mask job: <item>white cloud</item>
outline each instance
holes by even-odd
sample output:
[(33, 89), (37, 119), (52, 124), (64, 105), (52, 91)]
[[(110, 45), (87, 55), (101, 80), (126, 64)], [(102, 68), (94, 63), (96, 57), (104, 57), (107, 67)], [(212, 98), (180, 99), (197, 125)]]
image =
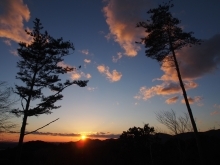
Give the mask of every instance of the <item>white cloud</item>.
[(217, 110), (212, 112), (209, 114), (212, 116), (220, 114), (220, 111)]
[(73, 71), (69, 72), (71, 79), (76, 80), (80, 79), (80, 78), (84, 77), (88, 79), (90, 79), (92, 77), (89, 73), (85, 74), (85, 73), (76, 69), (76, 67), (74, 67), (65, 63), (62, 61), (63, 62), (59, 62), (58, 65), (58, 66), (65, 67), (75, 68)]
[(88, 80), (89, 79), (92, 77), (90, 74), (86, 74), (85, 76)]
[[(189, 104), (193, 104), (196, 103), (201, 106), (202, 104), (202, 102), (201, 102), (203, 98), (200, 96), (195, 96), (194, 98), (188, 97)], [(184, 104), (185, 104), (185, 100), (183, 99), (180, 101)]]
[(102, 35), (106, 33), (103, 31), (99, 31), (99, 35), (100, 34)]
[(138, 22), (140, 21), (141, 11), (146, 11), (146, 7), (149, 7), (149, 0), (118, 0), (109, 0), (107, 5), (103, 8), (103, 11), (106, 17), (106, 21), (109, 26), (110, 33), (104, 37), (108, 39), (114, 38), (114, 41), (118, 43), (125, 51), (125, 55), (130, 56), (136, 56), (138, 51), (140, 50), (140, 46), (136, 44), (135, 45), (135, 41), (139, 41), (140, 39), (145, 33), (143, 29), (135, 27)]
[(89, 50), (87, 49), (83, 49), (85, 50), (79, 50), (79, 52), (83, 53), (81, 54), (89, 55)]
[(91, 60), (87, 59), (84, 59), (84, 62), (87, 63), (91, 63)]
[[(139, 93), (135, 96), (136, 99), (140, 99), (147, 100), (151, 98), (156, 95), (160, 95), (162, 96), (174, 94), (178, 94), (182, 93), (182, 91), (178, 83), (172, 82), (165, 82), (160, 85), (157, 85), (150, 88), (148, 88), (144, 86), (139, 89)], [(188, 89), (196, 88), (197, 86), (197, 84), (193, 82), (189, 82), (185, 83), (185, 88)]]
[(57, 65), (64, 68), (67, 67), (71, 68), (75, 68), (76, 67), (72, 67), (72, 66), (65, 63), (64, 62), (63, 60), (61, 63), (60, 61)]
[(118, 72), (115, 70), (112, 71), (112, 74), (109, 70), (109, 67), (104, 65), (99, 65), (97, 68), (100, 73), (104, 74), (107, 78), (108, 79), (110, 80), (108, 81), (114, 82), (119, 81), (121, 79), (122, 75), (122, 73)]
[(81, 74), (77, 72), (73, 71), (71, 74), (71, 78), (74, 80), (77, 80), (81, 78)]
[(216, 104), (215, 103), (213, 107), (216, 108), (220, 109), (220, 105)]
[(87, 87), (87, 90), (92, 91), (96, 91), (94, 90), (98, 88), (93, 87)]
[(122, 58), (122, 53), (121, 52), (117, 53), (117, 54), (116, 58), (115, 56), (112, 57), (112, 61), (115, 63), (120, 59)]
[(9, 40), (5, 40), (3, 41), (6, 45), (11, 46), (11, 41)]
[(173, 97), (172, 97), (168, 99), (165, 101), (167, 104), (171, 104), (176, 103), (179, 97), (180, 96), (175, 96)]
[(27, 6), (23, 2), (23, 0), (1, 0), (1, 4), (3, 7), (3, 13), (4, 14), (0, 15), (0, 37), (2, 37), (10, 39), (17, 42), (24, 41), (22, 42), (27, 42), (27, 43), (31, 41), (31, 37), (27, 35), (25, 31), (24, 30), (24, 26), (23, 22), (25, 21), (29, 21), (30, 17), (30, 12)]
[(10, 53), (14, 55), (14, 56), (18, 56), (18, 54), (16, 50), (10, 50)]
[(109, 42), (110, 39), (114, 39), (114, 35), (111, 33), (107, 33), (109, 34), (105, 35), (105, 37)]

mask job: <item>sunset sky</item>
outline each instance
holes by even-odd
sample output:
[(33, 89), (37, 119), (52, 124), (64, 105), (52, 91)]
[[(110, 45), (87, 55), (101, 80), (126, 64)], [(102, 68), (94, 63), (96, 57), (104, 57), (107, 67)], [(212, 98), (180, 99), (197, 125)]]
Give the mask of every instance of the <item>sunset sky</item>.
[[(160, 0), (61, 0), (0, 0), (0, 9), (0, 81), (6, 81), (12, 88), (16, 84), (21, 84), (21, 81), (14, 79), (18, 70), (16, 63), (19, 59), (16, 49), (19, 41), (29, 42), (30, 41), (23, 29), (32, 29), (34, 19), (38, 17), (49, 34), (55, 38), (63, 37), (65, 41), (69, 40), (75, 45), (75, 52), (63, 60), (63, 65), (82, 66), (79, 71), (61, 76), (62, 80), (69, 79), (89, 80), (88, 86), (84, 88), (72, 86), (63, 91), (64, 99), (56, 103), (62, 108), (54, 110), (52, 114), (28, 118), (27, 131), (32, 131), (57, 118), (61, 118), (43, 129), (37, 134), (25, 136), (25, 141), (30, 140), (61, 141), (79, 140), (81, 134), (96, 138), (115, 138), (132, 126), (142, 126), (147, 123), (159, 130), (169, 133), (167, 129), (156, 120), (155, 113), (162, 111), (168, 111), (172, 109), (180, 116), (187, 111), (178, 83), (175, 70), (167, 67), (161, 67), (158, 62), (145, 56), (143, 46), (134, 43), (146, 35), (143, 29), (135, 27), (138, 22), (147, 20), (149, 16), (145, 13), (151, 8), (156, 7), (164, 1)], [(184, 80), (194, 116), (199, 130), (204, 131), (213, 128), (220, 128), (220, 74), (219, 70), (220, 62), (220, 23), (219, 19), (220, 13), (220, 0), (192, 0), (188, 1), (180, 0), (173, 0), (174, 6), (171, 11), (173, 15), (181, 20), (181, 26), (185, 32), (193, 31), (195, 37), (203, 40), (202, 45), (183, 49), (176, 54), (180, 65), (180, 69)], [(18, 133), (4, 135), (0, 139), (18, 141)], [(19, 126), (12, 131), (19, 132), (22, 118), (15, 118), (11, 119)], [(15, 106), (20, 107), (20, 101)]]

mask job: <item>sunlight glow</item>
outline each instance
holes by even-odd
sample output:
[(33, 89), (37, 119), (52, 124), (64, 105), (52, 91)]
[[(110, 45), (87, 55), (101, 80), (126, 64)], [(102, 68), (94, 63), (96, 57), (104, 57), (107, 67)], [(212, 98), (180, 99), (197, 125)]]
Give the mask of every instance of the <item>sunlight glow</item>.
[(81, 138), (83, 140), (85, 140), (86, 139), (86, 135), (82, 135)]

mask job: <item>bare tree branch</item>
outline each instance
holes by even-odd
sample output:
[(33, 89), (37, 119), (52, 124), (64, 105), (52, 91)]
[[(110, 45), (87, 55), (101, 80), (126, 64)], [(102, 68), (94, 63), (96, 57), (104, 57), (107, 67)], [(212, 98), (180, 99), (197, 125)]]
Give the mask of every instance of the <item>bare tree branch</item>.
[(58, 118), (45, 125), (35, 130), (24, 134), (25, 135), (26, 135), (36, 132), (41, 129), (45, 127), (58, 120), (60, 118)]
[(158, 113), (156, 113), (156, 117), (157, 121), (158, 121), (162, 124), (166, 126), (172, 133), (176, 135), (176, 134), (188, 132), (193, 131), (191, 124), (189, 120), (189, 115), (186, 113), (184, 113), (184, 116), (181, 116), (177, 117), (175, 112), (172, 110), (170, 111), (162, 111)]
[(10, 111), (12, 106), (16, 101), (16, 100), (11, 99), (12, 94), (12, 90), (11, 89), (6, 82), (2, 81), (0, 81), (0, 133), (3, 132), (11, 130), (9, 129), (16, 127), (14, 126), (17, 126), (8, 120), (12, 117), (11, 116), (8, 112)]

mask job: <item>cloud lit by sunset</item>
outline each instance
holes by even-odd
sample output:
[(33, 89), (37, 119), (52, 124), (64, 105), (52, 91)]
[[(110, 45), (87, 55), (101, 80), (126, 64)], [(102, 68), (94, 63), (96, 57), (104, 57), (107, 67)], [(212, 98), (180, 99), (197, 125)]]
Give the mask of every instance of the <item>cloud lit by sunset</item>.
[(136, 28), (136, 23), (139, 21), (141, 13), (140, 12), (143, 8), (144, 6), (149, 5), (148, 1), (136, 0), (137, 1), (127, 0), (123, 1), (113, 0), (109, 0), (107, 6), (103, 7), (103, 11), (106, 17), (106, 21), (109, 26), (110, 34), (108, 38), (110, 39), (112, 37), (116, 43), (117, 42), (124, 49), (125, 53), (124, 52), (125, 55), (133, 57), (137, 55), (138, 51), (141, 49), (139, 45), (135, 44), (135, 41), (139, 41), (141, 36), (145, 35), (144, 31)]
[(109, 67), (104, 65), (99, 65), (97, 68), (100, 73), (104, 74), (107, 78), (108, 79), (110, 80), (108, 81), (114, 82), (119, 81), (121, 79), (122, 75), (121, 73), (116, 71), (117, 70), (113, 70), (112, 73), (109, 71)]
[(1, 5), (5, 7), (1, 8), (3, 12), (0, 16), (0, 37), (2, 37), (18, 42), (22, 41), (27, 42), (28, 42), (32, 39), (31, 38), (27, 36), (24, 30), (25, 27), (23, 21), (29, 21), (30, 17), (30, 11), (27, 5), (25, 4), (24, 4), (23, 0), (2, 0), (1, 3)]

